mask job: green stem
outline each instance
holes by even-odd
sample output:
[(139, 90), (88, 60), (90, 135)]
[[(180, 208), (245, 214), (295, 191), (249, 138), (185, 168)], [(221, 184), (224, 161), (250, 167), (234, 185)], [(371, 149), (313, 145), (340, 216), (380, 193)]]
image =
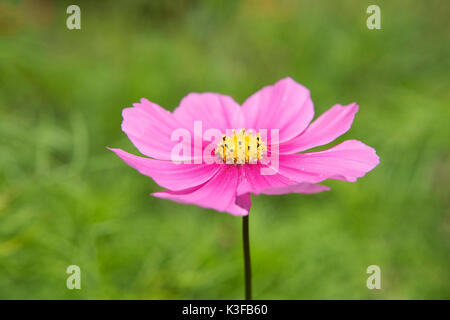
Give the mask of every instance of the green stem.
[(252, 295), (251, 272), (250, 250), (249, 239), (249, 217), (248, 215), (243, 217), (243, 222), (242, 226), (243, 234), (243, 240), (244, 258), (245, 280), (245, 298), (246, 300), (250, 300), (252, 299)]

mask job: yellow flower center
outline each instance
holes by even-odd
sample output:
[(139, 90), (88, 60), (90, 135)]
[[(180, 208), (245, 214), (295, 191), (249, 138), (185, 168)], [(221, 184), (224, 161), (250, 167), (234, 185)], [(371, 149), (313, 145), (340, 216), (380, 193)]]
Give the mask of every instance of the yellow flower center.
[(243, 164), (247, 163), (254, 164), (261, 160), (267, 150), (266, 145), (261, 139), (259, 133), (255, 134), (250, 130), (246, 132), (244, 128), (237, 132), (233, 128), (232, 134), (228, 136), (224, 134), (220, 143), (215, 150), (215, 154), (227, 164)]

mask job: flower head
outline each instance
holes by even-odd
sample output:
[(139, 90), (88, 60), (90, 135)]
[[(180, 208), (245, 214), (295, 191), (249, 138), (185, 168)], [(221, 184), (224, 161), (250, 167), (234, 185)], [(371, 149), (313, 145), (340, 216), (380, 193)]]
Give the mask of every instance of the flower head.
[(347, 140), (326, 150), (314, 152), (303, 152), (308, 149), (330, 143), (350, 129), (359, 105), (353, 103), (347, 106), (335, 105), (311, 123), (314, 113), (313, 104), (308, 90), (290, 78), (285, 78), (273, 85), (265, 87), (248, 98), (241, 107), (231, 97), (213, 93), (192, 93), (181, 100), (180, 104), (172, 113), (145, 99), (131, 107), (123, 110), (122, 129), (139, 151), (147, 157), (136, 156), (119, 149), (112, 149), (121, 159), (141, 173), (150, 177), (167, 190), (152, 194), (157, 197), (217, 210), (241, 216), (248, 214), (251, 204), (250, 194), (316, 193), (330, 189), (326, 186), (317, 184), (327, 179), (334, 179), (354, 182), (371, 170), (380, 162), (374, 149), (357, 140)]

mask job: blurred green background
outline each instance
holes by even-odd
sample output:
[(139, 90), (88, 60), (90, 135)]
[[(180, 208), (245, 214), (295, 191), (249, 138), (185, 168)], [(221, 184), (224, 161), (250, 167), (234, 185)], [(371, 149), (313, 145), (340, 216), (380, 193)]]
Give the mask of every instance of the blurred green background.
[[(144, 96), (171, 111), (188, 92), (212, 91), (231, 95), (240, 103), (257, 90), (288, 75), (310, 88), (317, 116), (336, 103), (358, 102), (361, 107), (351, 130), (338, 141), (354, 137), (376, 148), (382, 164), (356, 183), (328, 182), (333, 190), (316, 195), (254, 196), (250, 222), (255, 299), (450, 299), (450, 218), (449, 199), (450, 159), (449, 64), (450, 51), (449, 4), (445, 1), (299, 1), (252, 0), (240, 1), (76, 1), (81, 8), (81, 30), (66, 29), (66, 7), (75, 1), (7, 1), (0, 5), (0, 298), (49, 299), (243, 299), (243, 270), (240, 217), (150, 197), (149, 193), (161, 189), (150, 179), (137, 173), (104, 147), (111, 146), (139, 154), (121, 130), (121, 110)], [(82, 290), (67, 290), (65, 268), (73, 263), (82, 267)], [(366, 268), (373, 264), (381, 266), (381, 290), (366, 289)], [(366, 29), (367, 8), (371, 3), (381, 6), (381, 30)]]

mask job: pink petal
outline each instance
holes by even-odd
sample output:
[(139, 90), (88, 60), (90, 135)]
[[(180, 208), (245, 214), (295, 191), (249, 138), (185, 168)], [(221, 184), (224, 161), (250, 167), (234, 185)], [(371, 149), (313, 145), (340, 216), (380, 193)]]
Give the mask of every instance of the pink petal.
[(297, 193), (316, 193), (330, 189), (326, 186), (324, 186), (308, 183), (299, 183), (278, 173), (273, 175), (262, 175), (261, 172), (262, 165), (248, 165), (244, 167), (244, 179), (241, 183), (238, 189), (238, 194), (243, 194), (250, 192), (256, 195), (261, 194), (274, 194)]
[(171, 135), (174, 130), (183, 127), (174, 117), (171, 113), (160, 107), (160, 106), (145, 99), (141, 99), (141, 103), (135, 103), (133, 107), (124, 109), (122, 113), (123, 118), (122, 129), (140, 152), (144, 155), (158, 159), (167, 160), (171, 160), (171, 152), (177, 141), (171, 141)]
[(276, 195), (292, 193), (296, 193), (309, 194), (318, 193), (324, 191), (328, 191), (331, 189), (327, 186), (322, 185), (307, 183), (300, 183), (298, 184), (294, 184), (289, 186), (270, 188), (266, 189), (261, 192), (263, 194), (272, 195)]
[(249, 165), (245, 165), (242, 169), (242, 173), (244, 177), (244, 180), (242, 180), (238, 190), (238, 194), (244, 194), (250, 192), (257, 195), (263, 191), (272, 188), (282, 187), (291, 185), (295, 182), (288, 178), (279, 174), (269, 175), (261, 175), (261, 168), (263, 168), (263, 165), (257, 164), (251, 164)]
[[(238, 186), (239, 174), (238, 168), (234, 166), (222, 165), (219, 172), (214, 177), (204, 184), (195, 188), (179, 191), (169, 191), (159, 192), (152, 194), (156, 197), (167, 199), (178, 202), (197, 205), (206, 208), (214, 209), (218, 211), (227, 212), (233, 215), (243, 216), (248, 214), (248, 209), (240, 206), (235, 202), (237, 201), (236, 192)], [(240, 199), (240, 205), (241, 203), (242, 199)]]
[(179, 106), (174, 111), (174, 118), (188, 128), (193, 128), (194, 121), (202, 121), (202, 126), (204, 131), (211, 128), (218, 129), (225, 133), (225, 129), (237, 129), (243, 127), (243, 119), (239, 105), (229, 96), (213, 93), (191, 93), (182, 99)]
[(379, 159), (374, 149), (357, 140), (347, 140), (336, 146), (323, 151), (299, 154), (280, 155), (279, 172), (282, 175), (290, 178), (298, 182), (305, 182), (316, 183), (328, 179), (336, 179), (354, 182), (357, 178), (361, 177), (378, 165)]
[(310, 91), (290, 78), (286, 78), (279, 81), (274, 85), (265, 87), (248, 98), (244, 103), (242, 107), (242, 111), (244, 115), (246, 129), (267, 129), (269, 134), (269, 129), (279, 129), (279, 135), (280, 143), (289, 140), (300, 134), (305, 129), (312, 119), (314, 114), (313, 104), (309, 92)]
[(251, 207), (251, 194), (249, 193), (247, 193), (236, 197), (236, 203), (239, 207), (243, 208), (249, 212)]
[(202, 164), (183, 164), (185, 163), (176, 164), (171, 161), (157, 160), (136, 156), (119, 149), (110, 149), (124, 161), (129, 165), (137, 170), (142, 174), (153, 178), (158, 185), (171, 190), (181, 190), (201, 185), (211, 179), (219, 170), (220, 166), (215, 164), (208, 165)]
[(281, 145), (279, 151), (281, 153), (294, 153), (306, 150), (318, 146), (324, 145), (331, 142), (349, 130), (352, 124), (355, 115), (358, 111), (358, 106), (355, 102), (347, 106), (335, 105), (314, 121), (303, 133), (289, 141)]

